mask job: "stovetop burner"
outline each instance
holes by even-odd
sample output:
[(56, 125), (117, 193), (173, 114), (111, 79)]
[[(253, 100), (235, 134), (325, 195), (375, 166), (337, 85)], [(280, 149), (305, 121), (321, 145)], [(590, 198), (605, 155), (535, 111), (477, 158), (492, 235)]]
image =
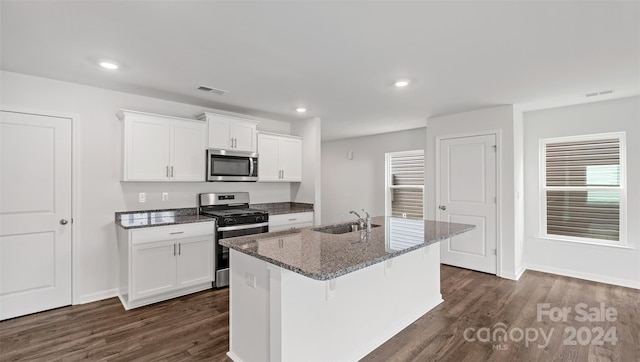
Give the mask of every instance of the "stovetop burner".
[(245, 225), (251, 228), (251, 224), (266, 224), (268, 221), (268, 212), (260, 209), (249, 208), (249, 195), (245, 192), (234, 192), (232, 193), (211, 193), (199, 195), (199, 209), (201, 214), (216, 217), (218, 227), (236, 226)]

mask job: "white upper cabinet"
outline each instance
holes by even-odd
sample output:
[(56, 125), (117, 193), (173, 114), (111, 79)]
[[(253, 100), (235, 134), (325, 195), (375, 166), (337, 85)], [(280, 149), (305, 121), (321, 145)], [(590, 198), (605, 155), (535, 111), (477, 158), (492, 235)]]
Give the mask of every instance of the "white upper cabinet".
[(200, 120), (206, 120), (208, 128), (208, 147), (210, 148), (240, 151), (256, 152), (256, 127), (259, 122), (247, 119), (243, 119), (214, 113), (204, 113), (197, 117)]
[(206, 124), (201, 121), (151, 114), (125, 110), (118, 112), (118, 117), (124, 122), (123, 181), (205, 181)]
[(258, 181), (265, 182), (298, 182), (302, 181), (302, 139), (299, 137), (266, 133), (260, 133), (258, 136), (258, 152), (259, 156), (258, 167)]

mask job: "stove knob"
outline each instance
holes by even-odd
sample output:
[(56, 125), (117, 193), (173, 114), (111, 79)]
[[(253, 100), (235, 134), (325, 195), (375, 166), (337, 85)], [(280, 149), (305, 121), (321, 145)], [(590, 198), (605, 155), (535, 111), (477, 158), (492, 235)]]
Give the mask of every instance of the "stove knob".
[(256, 222), (262, 222), (264, 221), (264, 217), (262, 216), (256, 216), (255, 219)]
[(232, 225), (236, 223), (236, 220), (231, 218), (225, 218), (224, 221), (225, 225)]

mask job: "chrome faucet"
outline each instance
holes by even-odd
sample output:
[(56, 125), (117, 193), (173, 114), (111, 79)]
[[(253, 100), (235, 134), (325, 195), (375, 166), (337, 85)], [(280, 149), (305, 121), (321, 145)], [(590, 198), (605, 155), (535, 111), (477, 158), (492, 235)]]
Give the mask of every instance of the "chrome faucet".
[(364, 229), (366, 224), (366, 222), (358, 213), (354, 211), (350, 211), (350, 215), (351, 214), (357, 215), (355, 216), (359, 218), (358, 219), (357, 221), (359, 230)]
[(355, 214), (358, 219), (357, 221), (359, 229), (360, 230), (366, 229), (368, 231), (372, 230), (371, 229), (371, 218), (368, 212), (366, 212), (363, 208), (362, 211), (366, 214), (366, 218), (361, 217), (358, 213), (354, 211), (350, 211), (350, 214)]
[(367, 232), (371, 230), (371, 218), (368, 212), (366, 212), (363, 208), (362, 211), (366, 214), (365, 223)]

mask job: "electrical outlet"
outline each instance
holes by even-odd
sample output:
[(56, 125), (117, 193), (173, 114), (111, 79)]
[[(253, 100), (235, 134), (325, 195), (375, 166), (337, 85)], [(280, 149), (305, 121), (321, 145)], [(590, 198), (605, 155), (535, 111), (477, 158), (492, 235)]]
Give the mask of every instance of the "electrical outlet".
[(139, 196), (138, 200), (141, 204), (142, 203), (146, 202), (146, 193), (142, 192), (138, 194), (140, 195)]
[(163, 192), (162, 195), (162, 200), (163, 202), (168, 200), (169, 198), (169, 194), (167, 192)]
[(253, 274), (246, 272), (245, 275), (246, 284), (251, 287), (255, 289), (256, 287), (256, 276)]

